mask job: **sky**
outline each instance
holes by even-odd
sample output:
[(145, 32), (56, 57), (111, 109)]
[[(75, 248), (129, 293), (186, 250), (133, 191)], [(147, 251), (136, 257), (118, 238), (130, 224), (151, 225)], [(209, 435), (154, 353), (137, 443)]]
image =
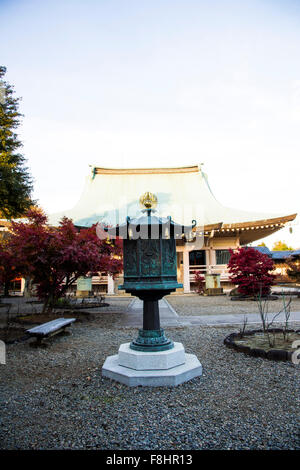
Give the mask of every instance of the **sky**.
[[(20, 110), (24, 115), (22, 127), (18, 132), (24, 144), (23, 151), (34, 180), (34, 197), (49, 214), (73, 207), (79, 199), (91, 165), (122, 167), (182, 166), (203, 163), (214, 195), (223, 205), (240, 209), (274, 213), (300, 213), (299, 188), (300, 160), (300, 0), (210, 0), (73, 0), (0, 0), (0, 64), (7, 67), (6, 80), (15, 86), (16, 96), (21, 96)], [(300, 227), (298, 220), (292, 226), (264, 239), (270, 249), (276, 240), (282, 240), (296, 248), (300, 248)]]

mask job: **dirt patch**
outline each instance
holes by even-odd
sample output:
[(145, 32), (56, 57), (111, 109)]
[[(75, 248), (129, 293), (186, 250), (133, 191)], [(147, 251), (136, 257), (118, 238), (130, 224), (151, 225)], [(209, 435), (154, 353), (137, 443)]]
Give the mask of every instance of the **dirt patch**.
[(19, 316), (14, 319), (14, 322), (24, 325), (41, 324), (63, 317), (64, 318), (76, 318), (76, 320), (80, 322), (92, 320), (95, 317), (89, 313), (91, 312), (86, 312), (82, 311), (78, 312), (68, 311), (63, 312), (48, 314), (35, 314), (28, 314)]
[(78, 310), (95, 308), (109, 307), (109, 304), (107, 303), (91, 303), (86, 302), (79, 304), (81, 303), (70, 305), (67, 304), (63, 305), (55, 305), (54, 309), (61, 309)]
[(9, 328), (5, 327), (7, 328), (0, 328), (0, 340), (4, 341), (7, 345), (8, 344), (20, 341), (28, 338), (28, 336), (27, 336), (24, 328)]
[[(268, 351), (273, 348), (269, 344), (267, 336), (262, 332), (254, 335), (248, 336), (235, 341), (238, 344), (243, 344), (253, 348), (257, 348), (258, 347)], [(282, 332), (276, 332), (270, 335), (272, 341), (274, 337), (274, 345), (278, 349), (284, 349), (289, 351), (293, 349), (292, 346), (293, 342), (300, 339), (300, 335), (296, 332), (292, 332), (288, 333), (288, 338), (285, 339)]]

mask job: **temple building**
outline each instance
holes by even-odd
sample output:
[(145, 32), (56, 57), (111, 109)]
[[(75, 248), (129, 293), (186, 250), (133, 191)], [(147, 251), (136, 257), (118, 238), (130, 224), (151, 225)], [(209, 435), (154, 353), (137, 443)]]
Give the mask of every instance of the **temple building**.
[(270, 251), (267, 247), (263, 246), (256, 246), (255, 249), (262, 253), (267, 255), (273, 260), (275, 267), (273, 273), (276, 274), (277, 278), (284, 282), (294, 282), (294, 280), (288, 276), (287, 271), (289, 267), (287, 262), (292, 260), (295, 261), (297, 260), (297, 264), (299, 263), (300, 255), (300, 250), (290, 250)]
[[(54, 214), (49, 217), (50, 224), (56, 225), (63, 216), (71, 218), (76, 226), (87, 227), (99, 222), (113, 226), (125, 222), (126, 216), (135, 217), (140, 215), (139, 197), (147, 191), (155, 194), (158, 200), (157, 211), (160, 217), (171, 216), (175, 222), (185, 225), (191, 225), (194, 219), (196, 222), (197, 239), (193, 242), (177, 240), (177, 259), (178, 281), (183, 283), (183, 293), (190, 293), (193, 286), (194, 272), (199, 269), (202, 273), (220, 273), (221, 285), (226, 286), (229, 282), (227, 264), (230, 256), (229, 249), (234, 249), (256, 241), (281, 229), (288, 223), (294, 220), (297, 214), (274, 214), (250, 212), (226, 207), (216, 200), (210, 188), (207, 176), (200, 165), (169, 168), (131, 168), (125, 169), (92, 167), (91, 173), (86, 179), (84, 190), (78, 203), (73, 209)], [(111, 277), (105, 278), (100, 276), (92, 281), (96, 284), (102, 284), (108, 294), (118, 293), (117, 284), (123, 283), (121, 278), (113, 281)]]

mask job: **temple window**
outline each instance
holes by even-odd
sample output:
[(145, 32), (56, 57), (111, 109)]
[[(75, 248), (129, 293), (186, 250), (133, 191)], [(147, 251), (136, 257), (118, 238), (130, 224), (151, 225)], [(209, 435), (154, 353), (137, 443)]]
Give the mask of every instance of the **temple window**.
[(216, 250), (216, 264), (228, 264), (229, 260), (231, 256), (229, 250), (224, 249), (222, 250)]
[(205, 250), (194, 250), (189, 253), (189, 262), (190, 266), (193, 266), (206, 265), (205, 252)]

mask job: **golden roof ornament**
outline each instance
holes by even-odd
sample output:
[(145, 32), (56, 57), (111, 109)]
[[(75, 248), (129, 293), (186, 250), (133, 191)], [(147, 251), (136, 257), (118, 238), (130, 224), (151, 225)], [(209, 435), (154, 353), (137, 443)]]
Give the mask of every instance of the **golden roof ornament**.
[(157, 196), (150, 192), (145, 192), (140, 198), (139, 200), (140, 204), (141, 207), (146, 209), (147, 211), (156, 209), (157, 203)]

